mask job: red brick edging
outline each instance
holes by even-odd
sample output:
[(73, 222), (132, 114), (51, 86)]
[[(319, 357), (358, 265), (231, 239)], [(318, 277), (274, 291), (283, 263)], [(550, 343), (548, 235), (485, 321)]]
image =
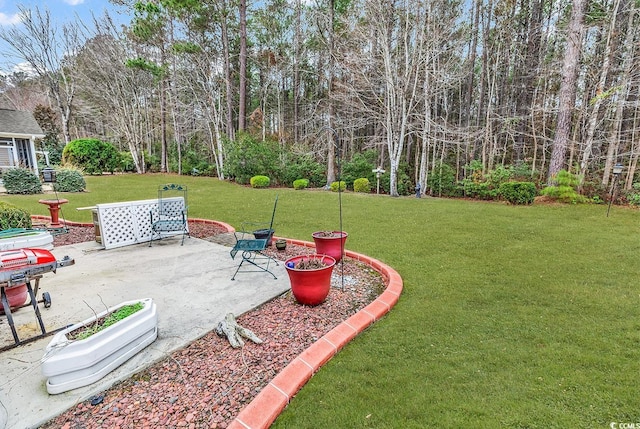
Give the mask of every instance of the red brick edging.
[[(195, 223), (214, 224), (222, 228), (226, 229), (227, 232), (234, 232), (235, 228), (228, 224), (224, 222), (206, 219), (196, 218), (190, 218), (187, 220)], [(95, 225), (92, 223), (78, 222), (70, 221), (60, 218), (60, 222), (64, 225), (73, 226), (90, 227)], [(31, 220), (49, 221), (51, 220), (50, 216), (36, 215), (31, 215)]]
[[(284, 409), (292, 398), (311, 378), (314, 374), (349, 342), (359, 334), (391, 310), (398, 301), (403, 288), (402, 278), (393, 268), (373, 258), (345, 249), (345, 255), (368, 265), (381, 274), (387, 285), (384, 292), (371, 303), (335, 327), (304, 351), (292, 361), (245, 407), (228, 427), (228, 429), (267, 429)], [(190, 219), (189, 221), (215, 224), (232, 233), (236, 230), (230, 225), (223, 222), (205, 219)], [(310, 247), (315, 247), (314, 243), (300, 240), (286, 239), (287, 243)], [(93, 226), (93, 224), (61, 220), (65, 224), (71, 226)], [(32, 215), (33, 220), (51, 220), (48, 216)]]
[[(311, 378), (319, 369), (334, 356), (349, 342), (361, 332), (383, 316), (396, 304), (403, 289), (403, 281), (399, 274), (391, 267), (373, 258), (354, 252), (346, 250), (346, 255), (370, 266), (381, 274), (387, 286), (382, 294), (371, 303), (331, 330), (308, 348), (292, 361), (245, 407), (228, 427), (228, 429), (267, 429), (284, 409), (292, 398)], [(313, 243), (299, 240), (286, 239), (288, 243), (310, 247), (315, 247)]]

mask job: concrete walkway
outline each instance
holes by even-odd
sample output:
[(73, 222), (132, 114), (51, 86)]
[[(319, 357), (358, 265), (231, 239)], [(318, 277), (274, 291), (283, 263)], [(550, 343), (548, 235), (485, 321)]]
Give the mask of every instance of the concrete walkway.
[[(239, 274), (235, 281), (230, 280), (239, 261), (230, 259), (229, 247), (190, 237), (180, 247), (180, 236), (155, 242), (151, 248), (144, 244), (109, 250), (100, 250), (97, 243), (90, 242), (55, 248), (52, 252), (58, 260), (67, 255), (75, 259), (75, 265), (59, 269), (56, 274), (48, 273), (41, 279), (40, 290), (50, 292), (53, 305), (46, 310), (40, 305), (43, 320), (48, 330), (59, 328), (85, 319), (100, 311), (125, 301), (150, 297), (157, 303), (159, 322), (158, 337), (155, 342), (113, 372), (94, 384), (57, 395), (48, 395), (45, 385), (46, 379), (40, 374), (40, 360), (51, 337), (46, 338), (0, 353), (0, 428), (24, 428), (37, 427), (77, 403), (85, 400), (146, 367), (209, 332), (230, 312), (238, 316), (275, 297), (289, 289), (288, 277), (282, 264), (274, 268), (277, 281), (268, 274), (257, 272)], [(33, 309), (24, 308), (15, 312), (14, 317), (22, 339), (33, 336), (37, 325)], [(0, 319), (0, 347), (13, 343), (7, 319), (3, 315)]]

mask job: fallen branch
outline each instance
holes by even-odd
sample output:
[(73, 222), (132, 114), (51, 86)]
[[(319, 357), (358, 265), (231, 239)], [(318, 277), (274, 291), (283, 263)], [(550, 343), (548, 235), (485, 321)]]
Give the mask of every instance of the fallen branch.
[(261, 344), (263, 341), (255, 335), (252, 331), (241, 326), (237, 323), (233, 314), (232, 313), (228, 313), (223, 321), (219, 322), (215, 330), (216, 334), (221, 337), (226, 337), (233, 348), (244, 347), (244, 342), (241, 338), (245, 338), (250, 340), (257, 344)]

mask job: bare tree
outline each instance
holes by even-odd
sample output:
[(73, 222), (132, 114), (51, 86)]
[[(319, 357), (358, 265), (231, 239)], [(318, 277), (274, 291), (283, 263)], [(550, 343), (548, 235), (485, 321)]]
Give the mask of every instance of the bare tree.
[(55, 101), (55, 105), (60, 116), (62, 132), (65, 144), (70, 141), (70, 124), (76, 92), (76, 83), (73, 74), (73, 57), (83, 45), (86, 39), (85, 29), (77, 21), (59, 26), (51, 20), (51, 15), (48, 9), (41, 9), (37, 6), (30, 9), (19, 5), (19, 11), (21, 18), (21, 23), (10, 27), (0, 29), (0, 38), (11, 48), (5, 55), (17, 58), (27, 63), (32, 70), (45, 82), (51, 96)]

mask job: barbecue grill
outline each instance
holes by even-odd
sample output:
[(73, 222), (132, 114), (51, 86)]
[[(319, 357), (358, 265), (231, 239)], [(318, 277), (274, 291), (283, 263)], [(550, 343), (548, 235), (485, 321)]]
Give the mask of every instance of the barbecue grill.
[[(49, 307), (51, 303), (50, 295), (44, 292), (42, 301), (36, 299), (42, 275), (49, 272), (55, 273), (59, 268), (75, 264), (75, 260), (67, 256), (58, 261), (50, 251), (42, 249), (25, 248), (0, 252), (0, 297), (3, 312), (6, 316), (13, 335), (14, 345), (0, 348), (0, 352), (35, 340), (58, 331), (46, 331), (37, 303), (43, 302), (45, 307)], [(11, 311), (19, 308), (32, 306), (35, 313), (42, 333), (34, 337), (21, 341), (18, 336)], [(27, 297), (31, 298), (30, 302), (25, 304)], [(34, 280), (34, 287), (30, 284)]]

